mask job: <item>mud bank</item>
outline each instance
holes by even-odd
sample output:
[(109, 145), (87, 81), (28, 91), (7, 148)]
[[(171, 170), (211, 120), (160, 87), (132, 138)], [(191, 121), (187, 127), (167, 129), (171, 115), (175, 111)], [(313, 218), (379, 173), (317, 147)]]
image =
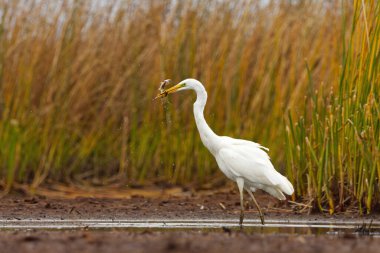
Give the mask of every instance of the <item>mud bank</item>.
[[(238, 221), (239, 208), (238, 195), (235, 191), (211, 192), (213, 193), (146, 196), (137, 194), (123, 198), (109, 198), (83, 197), (66, 199), (62, 198), (36, 197), (17, 195), (10, 195), (3, 198), (0, 204), (0, 215), (2, 230), (0, 230), (0, 252), (144, 252), (281, 252), (378, 252), (380, 240), (377, 236), (362, 236), (367, 233), (361, 233), (359, 224), (364, 223), (368, 226), (370, 222), (377, 226), (379, 215), (361, 216), (354, 212), (333, 215), (321, 214), (308, 215), (304, 212), (300, 212), (300, 206), (289, 203), (281, 203), (265, 195), (258, 195), (257, 198), (263, 208), (268, 225), (274, 222), (285, 224), (289, 222), (294, 223), (333, 224), (350, 225), (350, 232), (332, 233), (328, 230), (298, 229), (258, 229), (258, 219), (256, 210), (247, 201), (246, 225), (242, 230), (238, 229), (234, 221)], [(162, 221), (208, 221), (225, 222), (226, 226), (179, 228), (146, 227), (142, 226), (134, 229), (114, 226), (106, 227), (96, 226), (102, 222), (120, 224), (120, 220), (128, 222), (160, 221), (162, 227)], [(94, 222), (75, 228), (69, 227), (58, 229), (29, 227), (25, 221), (40, 225), (49, 220), (64, 224), (71, 221)], [(26, 226), (7, 228), (4, 224), (21, 224)]]

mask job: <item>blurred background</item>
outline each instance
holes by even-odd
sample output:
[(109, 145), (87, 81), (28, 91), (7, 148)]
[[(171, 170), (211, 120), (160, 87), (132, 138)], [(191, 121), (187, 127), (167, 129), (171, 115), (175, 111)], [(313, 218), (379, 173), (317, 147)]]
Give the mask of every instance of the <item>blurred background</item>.
[(146, 184), (165, 182), (172, 184), (198, 186), (223, 184), (225, 180), (213, 158), (202, 145), (193, 119), (192, 106), (196, 95), (180, 94), (171, 97), (166, 112), (160, 101), (152, 101), (162, 80), (170, 78), (175, 83), (190, 77), (199, 79), (208, 90), (209, 98), (205, 111), (206, 120), (217, 134), (252, 140), (268, 147), (275, 167), (290, 178), (296, 189), (295, 199), (310, 202), (323, 211), (334, 212), (354, 203), (362, 213), (379, 207), (380, 147), (379, 97), (380, 81), (380, 19), (380, 4), (374, 0), (334, 1), (306, 1), (298, 0), (258, 1), (196, 0), (182, 1), (124, 0), (95, 1), (0, 0), (0, 184), (4, 194), (21, 186), (30, 191), (44, 185), (51, 186), (58, 183), (67, 185), (96, 186)]

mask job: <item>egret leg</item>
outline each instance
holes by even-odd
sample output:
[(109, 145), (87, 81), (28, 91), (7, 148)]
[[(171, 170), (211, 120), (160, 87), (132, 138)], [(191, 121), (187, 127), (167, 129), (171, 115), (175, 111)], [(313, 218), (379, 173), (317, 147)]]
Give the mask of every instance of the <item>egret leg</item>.
[(236, 181), (239, 189), (240, 197), (240, 203), (241, 207), (240, 218), (239, 224), (241, 227), (244, 219), (244, 210), (243, 195), (244, 183), (244, 179), (240, 178), (239, 179), (238, 177)]
[(259, 213), (260, 219), (263, 226), (264, 224), (264, 217), (262, 213), (261, 209), (253, 194), (251, 190), (247, 189), (246, 189), (249, 194), (251, 197), (253, 201), (253, 202), (256, 206)]

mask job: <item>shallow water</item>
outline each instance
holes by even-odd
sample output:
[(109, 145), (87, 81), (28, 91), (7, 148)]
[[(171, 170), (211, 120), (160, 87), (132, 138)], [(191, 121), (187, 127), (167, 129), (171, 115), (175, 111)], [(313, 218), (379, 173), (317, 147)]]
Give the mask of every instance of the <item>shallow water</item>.
[[(158, 231), (173, 230), (185, 230), (194, 229), (207, 231), (228, 232), (241, 229), (237, 220), (227, 219), (223, 219), (182, 220), (135, 220), (122, 219), (118, 220), (98, 219), (69, 219), (65, 220), (53, 219), (42, 219), (38, 220), (30, 219), (22, 220), (0, 220), (0, 230), (37, 229), (55, 230), (76, 229), (99, 230), (105, 230), (114, 229), (132, 231), (146, 230), (146, 229)], [(248, 233), (254, 233), (271, 234), (275, 233), (282, 234), (312, 234), (317, 235), (322, 234), (337, 235), (346, 234), (373, 236), (380, 237), (380, 222), (371, 220), (354, 220), (350, 221), (344, 220), (319, 220), (315, 221), (301, 220), (282, 220), (270, 219), (266, 220), (266, 224), (262, 226), (258, 219), (245, 219), (243, 226), (244, 231)]]

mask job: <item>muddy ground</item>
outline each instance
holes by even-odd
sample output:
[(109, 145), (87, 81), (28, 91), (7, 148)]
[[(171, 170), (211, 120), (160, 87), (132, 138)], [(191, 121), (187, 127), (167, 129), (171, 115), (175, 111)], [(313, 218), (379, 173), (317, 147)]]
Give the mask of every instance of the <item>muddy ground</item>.
[[(0, 252), (133, 252), (252, 252), (371, 252), (379, 252), (380, 244), (380, 238), (360, 236), (349, 234), (330, 235), (326, 234), (315, 235), (311, 234), (263, 234), (246, 230), (227, 229), (203, 230), (194, 229), (188, 230), (158, 230), (150, 229), (128, 230), (113, 229), (101, 230), (90, 230), (86, 229), (58, 231), (50, 230), (20, 229), (22, 230), (0, 230)], [(13, 194), (7, 196), (2, 199), (0, 205), (0, 220), (42, 219), (189, 219), (238, 219), (239, 210), (238, 193), (232, 189), (216, 192), (176, 192), (172, 194), (152, 194), (148, 191), (142, 191), (123, 197), (111, 198), (86, 197), (78, 196), (67, 198), (29, 196)], [(263, 208), (266, 218), (316, 220), (324, 219), (333, 220), (338, 218), (350, 220), (363, 218), (352, 212), (332, 216), (325, 214), (307, 214), (302, 206), (291, 203), (281, 203), (266, 195), (258, 194), (257, 199)], [(247, 202), (246, 218), (253, 219), (257, 218), (257, 211)], [(379, 215), (373, 215), (367, 218), (378, 220)]]

